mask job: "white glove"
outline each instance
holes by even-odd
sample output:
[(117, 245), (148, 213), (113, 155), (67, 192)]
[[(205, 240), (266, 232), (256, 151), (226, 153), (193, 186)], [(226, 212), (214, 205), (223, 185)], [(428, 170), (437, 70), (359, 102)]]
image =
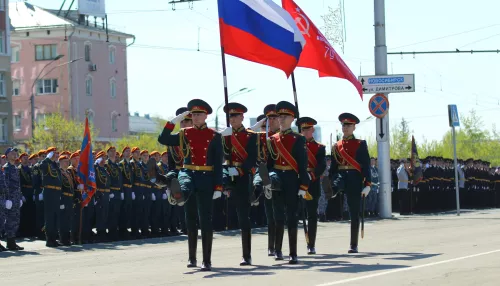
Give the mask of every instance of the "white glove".
[[(20, 209), (23, 205), (23, 200), (21, 200), (20, 203)], [(23, 196), (23, 198), (24, 198), (24, 197)]]
[(186, 111), (178, 115), (170, 121), (171, 123), (176, 124), (180, 122), (185, 119), (185, 118), (190, 112), (191, 111)]
[(12, 201), (8, 200), (5, 201), (5, 206), (7, 210), (10, 210), (12, 207)]
[(94, 205), (97, 205), (98, 201), (96, 199), (94, 202)]
[(35, 201), (35, 195), (33, 195), (33, 201)]
[(120, 195), (122, 201), (123, 199), (124, 201), (124, 195), (123, 191)]
[(83, 184), (79, 184), (77, 187), (78, 190), (83, 190), (84, 189), (84, 185)]
[(253, 202), (252, 201), (251, 206), (259, 206), (259, 201), (255, 201), (257, 202)]
[(167, 195), (165, 192), (163, 195), (162, 193), (162, 198), (163, 200), (167, 200)]
[(132, 192), (132, 200), (135, 200), (136, 196), (135, 198), (135, 194), (136, 193)]
[(371, 189), (370, 186), (366, 186), (363, 190), (361, 194), (363, 194), (361, 195), (367, 197)]
[(305, 197), (306, 193), (307, 192), (303, 190), (299, 190), (298, 192), (298, 196), (302, 197), (303, 199)]
[(266, 199), (272, 199), (272, 194), (271, 185), (267, 185), (263, 187), (264, 191), (264, 192)]
[(170, 196), (171, 194), (171, 190), (167, 188), (166, 191), (167, 196)]
[(43, 193), (40, 193), (38, 197), (39, 197), (39, 201), (43, 201)]
[(114, 194), (110, 194), (109, 198), (112, 199), (114, 198)]
[(213, 195), (213, 200), (220, 198), (222, 196), (222, 192), (220, 191), (215, 191)]
[(267, 118), (265, 117), (259, 121), (254, 125), (250, 127), (251, 130), (256, 131), (260, 131), (261, 129), (262, 124), (264, 123)]
[(60, 209), (63, 210), (65, 209), (65, 205), (60, 205)]
[(154, 184), (156, 182), (156, 178), (153, 178), (149, 181)]
[(229, 167), (228, 170), (229, 175), (232, 176), (239, 176), (239, 174), (238, 170), (234, 167)]
[(223, 194), (227, 197), (229, 198), (230, 196), (230, 191), (224, 191)]
[(21, 201), (24, 202), (26, 202), (26, 199), (23, 195)]
[(152, 201), (156, 201), (156, 197), (154, 193), (153, 193), (151, 197)]
[(309, 180), (311, 181), (312, 179), (311, 175), (308, 173)]
[(225, 130), (221, 132), (221, 135), (225, 137), (227, 136), (231, 136), (232, 134), (232, 127), (226, 127), (226, 129)]

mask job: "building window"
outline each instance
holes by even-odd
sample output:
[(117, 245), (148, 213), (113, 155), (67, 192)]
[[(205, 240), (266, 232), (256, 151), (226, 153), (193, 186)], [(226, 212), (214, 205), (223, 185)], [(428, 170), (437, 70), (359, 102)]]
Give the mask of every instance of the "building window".
[(85, 61), (90, 62), (91, 60), (91, 54), (90, 56), (91, 50), (91, 44), (89, 43), (85, 43)]
[(116, 115), (112, 115), (111, 123), (112, 125), (112, 132), (117, 132), (117, 117)]
[(35, 58), (37, 61), (46, 60), (52, 60), (56, 58), (58, 56), (57, 51), (57, 45), (55, 44), (51, 44), (49, 45), (35, 45)]
[(86, 81), (86, 95), (88, 96), (92, 96), (93, 85), (93, 81), (91, 76), (87, 76)]
[(14, 46), (13, 48), (12, 46), (12, 50), (11, 61), (12, 63), (16, 63), (20, 61), (20, 47), (18, 46)]
[(15, 96), (19, 96), (20, 94), (20, 81), (18, 80), (13, 80), (12, 85), (13, 83), (13, 87), (12, 91), (13, 91), (12, 95)]
[(0, 48), (0, 53), (4, 53), (6, 52), (5, 45), (5, 41), (6, 43), (5, 39), (6, 33), (4, 31), (0, 31), (0, 41), (1, 39)]
[(40, 113), (36, 115), (36, 122), (41, 125), (45, 125), (45, 121), (50, 117), (52, 116), (52, 113)]
[(22, 114), (20, 113), (21, 114), (14, 115), (14, 131), (20, 131), (22, 127)]
[(0, 142), (4, 143), (7, 142), (8, 138), (8, 131), (7, 118), (3, 117), (0, 117)]
[(115, 79), (111, 79), (110, 82), (110, 94), (111, 98), (116, 98), (116, 81)]
[(116, 49), (114, 46), (110, 46), (109, 49), (109, 60), (110, 64), (114, 64), (115, 63), (115, 59)]
[(53, 94), (57, 93), (58, 85), (58, 80), (56, 79), (41, 79), (43, 80), (38, 80), (37, 85), (37, 89), (38, 93), (36, 94)]
[(89, 124), (93, 124), (94, 122), (94, 115), (93, 111), (89, 110), (88, 113), (87, 117), (88, 117)]
[(6, 93), (5, 89), (6, 89), (5, 81), (5, 77), (4, 73), (0, 73), (0, 98), (2, 97), (6, 97)]

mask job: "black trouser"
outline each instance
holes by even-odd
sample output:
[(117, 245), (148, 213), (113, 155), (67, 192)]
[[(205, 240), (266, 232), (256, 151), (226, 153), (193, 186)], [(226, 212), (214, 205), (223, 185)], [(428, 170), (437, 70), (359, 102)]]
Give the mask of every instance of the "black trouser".
[(318, 217), (317, 213), (318, 207), (318, 203), (321, 193), (320, 180), (312, 181), (309, 186), (309, 192), (312, 196), (312, 200), (306, 201), (306, 209), (307, 213), (308, 225), (309, 247), (315, 247), (317, 228)]
[(21, 237), (31, 237), (37, 235), (36, 228), (36, 209), (34, 197), (34, 193), (32, 188), (28, 188), (22, 187), (21, 190), (24, 198), (23, 205), (21, 209), (21, 216), (19, 229), (19, 233)]
[(132, 192), (132, 188), (128, 186), (123, 186), (122, 190), (124, 194), (124, 200), (122, 200), (119, 219), (119, 225), (120, 231), (122, 234), (127, 232), (127, 229), (133, 225), (131, 225), (133, 214), (133, 210), (132, 205), (133, 207)]
[(56, 190), (48, 188), (44, 188), (43, 192), (44, 206), (45, 228), (46, 235), (47, 237), (47, 241), (54, 241), (57, 239), (58, 231), (58, 222), (60, 213), (61, 197), (61, 190)]
[(73, 196), (68, 196), (63, 193), (63, 195), (61, 198), (61, 205), (64, 205), (64, 209), (60, 210), (59, 218), (59, 231), (60, 239), (65, 242), (69, 242), (70, 238), (71, 224), (73, 217), (74, 213), (73, 204)]
[(96, 202), (97, 202), (95, 206), (96, 218), (96, 230), (102, 234), (106, 233), (109, 211), (109, 194), (110, 196), (109, 190), (106, 192), (102, 192), (98, 190), (96, 193), (96, 199), (95, 197)]
[(155, 187), (151, 189), (155, 197), (155, 201), (152, 201), (151, 208), (150, 220), (151, 222), (151, 231), (157, 234), (159, 231), (161, 227), (161, 223), (163, 208), (164, 205), (162, 199), (162, 194), (164, 193), (162, 190)]
[(143, 207), (143, 214), (141, 226), (141, 234), (145, 234), (149, 233), (150, 219), (151, 210), (152, 204), (152, 193), (154, 189), (150, 186), (142, 188), (144, 191), (143, 196), (144, 194)]
[(41, 192), (43, 194), (42, 190), (36, 190), (35, 188), (35, 213), (36, 217), (35, 222), (36, 233), (39, 237), (43, 237), (43, 233), (42, 229), (43, 229), (45, 224), (44, 211), (44, 205), (45, 205), (44, 201), (39, 199), (39, 196)]
[(402, 215), (406, 215), (411, 213), (411, 193), (409, 189), (398, 189), (398, 194), (400, 201), (400, 214)]
[(84, 242), (88, 242), (91, 238), (92, 231), (95, 217), (95, 197), (92, 197), (87, 205), (87, 206), (84, 207), (82, 212), (83, 216), (82, 221), (83, 221), (82, 232), (82, 241)]
[(135, 198), (133, 201), (133, 213), (131, 226), (134, 233), (137, 234), (139, 229), (142, 227), (142, 223), (144, 215), (144, 194), (143, 187), (141, 186), (134, 185), (133, 190), (134, 196), (135, 194)]
[(110, 198), (109, 203), (108, 224), (108, 229), (113, 239), (117, 239), (120, 214), (122, 202), (121, 197), (121, 191), (119, 190), (111, 190), (111, 194), (113, 194), (113, 198)]

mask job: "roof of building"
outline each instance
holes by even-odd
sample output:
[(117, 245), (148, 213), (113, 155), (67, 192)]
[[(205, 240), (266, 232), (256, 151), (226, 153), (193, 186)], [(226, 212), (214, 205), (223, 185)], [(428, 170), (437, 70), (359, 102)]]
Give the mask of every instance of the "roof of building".
[[(80, 24), (78, 22), (79, 15), (77, 10), (70, 10), (67, 16), (65, 17), (67, 10), (62, 10), (59, 16), (57, 15), (60, 10), (47, 9), (36, 6), (26, 2), (11, 2), (9, 5), (9, 14), (11, 25), (11, 29), (15, 30), (57, 27), (71, 26), (84, 28), (85, 29), (103, 32), (106, 30), (102, 28), (102, 24), (95, 27), (93, 23), (88, 25)], [(134, 36), (129, 34), (110, 29), (108, 27), (108, 33), (121, 36), (133, 38)]]
[(141, 117), (137, 113), (133, 115), (129, 115), (129, 129), (130, 133), (158, 133), (159, 131), (159, 122), (153, 118), (152, 118), (148, 116)]

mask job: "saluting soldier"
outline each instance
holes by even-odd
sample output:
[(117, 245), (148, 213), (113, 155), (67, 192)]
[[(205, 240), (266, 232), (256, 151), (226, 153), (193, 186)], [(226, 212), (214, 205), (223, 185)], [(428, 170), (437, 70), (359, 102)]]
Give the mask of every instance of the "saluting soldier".
[(224, 133), (223, 143), (227, 169), (224, 173), (224, 188), (234, 198), (239, 224), (241, 231), (243, 259), (240, 264), (240, 266), (252, 265), (251, 254), (251, 234), (250, 211), (250, 184), (253, 171), (257, 161), (257, 134), (250, 130), (245, 129), (243, 125), (244, 116), (243, 114), (247, 112), (247, 108), (242, 104), (233, 102), (227, 104), (224, 108), (224, 112), (229, 114), (230, 127)]
[(346, 194), (351, 220), (351, 236), (349, 253), (358, 253), (358, 248), (359, 229), (360, 221), (359, 217), (360, 211), (360, 197), (369, 195), (371, 182), (370, 158), (366, 141), (357, 139), (353, 136), (356, 126), (360, 121), (355, 115), (348, 113), (344, 113), (339, 116), (339, 120), (342, 125), (343, 138), (333, 145), (331, 153), (333, 157), (330, 169), (329, 177), (332, 181), (332, 186), (342, 191)]
[(18, 167), (19, 172), (23, 204), (23, 208), (21, 210), (21, 217), (19, 229), (19, 233), (21, 237), (31, 237), (36, 235), (35, 220), (36, 220), (35, 211), (35, 207), (33, 186), (33, 182), (32, 178), (31, 169), (29, 165), (29, 159), (27, 153), (22, 153), (19, 157), (21, 163)]
[(128, 228), (132, 226), (132, 222), (136, 220), (133, 212), (133, 196), (132, 198), (133, 191), (134, 175), (130, 161), (130, 155), (131, 151), (130, 147), (126, 146), (122, 150), (122, 159), (119, 164), (120, 172), (121, 170), (122, 186), (122, 192), (121, 197), (122, 203), (120, 212), (119, 227), (119, 234), (122, 239), (128, 239), (129, 235)]
[[(261, 129), (259, 133), (258, 150), (258, 158), (259, 164), (267, 164), (269, 157), (269, 153), (267, 145), (267, 138), (270, 137), (279, 132), (280, 127), (278, 119), (278, 115), (276, 112), (276, 104), (269, 104), (263, 109), (264, 115), (257, 118), (261, 125), (260, 124)], [(258, 167), (253, 182), (256, 193), (260, 194), (264, 193), (264, 206), (268, 230), (268, 256), (275, 256), (276, 252), (276, 225), (274, 215), (272, 199), (272, 193), (271, 189), (267, 188), (264, 190), (262, 179), (259, 168)], [(280, 187), (276, 185), (278, 181), (276, 172), (268, 169), (270, 179), (275, 185), (275, 189)]]
[(45, 221), (44, 216), (44, 207), (42, 183), (42, 177), (40, 171), (40, 166), (42, 162), (46, 156), (46, 150), (40, 150), (38, 153), (38, 161), (32, 167), (32, 176), (33, 186), (35, 198), (35, 206), (36, 210), (35, 211), (36, 218), (35, 220), (36, 234), (39, 240), (46, 240), (45, 235), (43, 231)]
[(69, 165), (69, 159), (67, 155), (61, 155), (58, 159), (59, 161), (62, 183), (61, 201), (59, 219), (59, 231), (60, 239), (61, 243), (65, 246), (71, 246), (71, 240), (70, 234), (71, 228), (71, 224), (74, 213), (73, 207), (74, 203), (74, 196), (76, 184), (74, 180), (70, 170), (68, 169)]
[(309, 192), (312, 196), (312, 200), (306, 200), (307, 216), (309, 224), (308, 229), (308, 235), (309, 241), (307, 246), (308, 254), (316, 254), (315, 245), (317, 230), (317, 226), (318, 216), (317, 218), (318, 203), (321, 193), (320, 179), (326, 168), (326, 148), (323, 144), (316, 142), (313, 136), (315, 130), (314, 127), (317, 123), (317, 121), (309, 117), (301, 117), (296, 121), (296, 125), (300, 127), (301, 133), (306, 138), (307, 154), (307, 171), (310, 177)]
[[(222, 162), (223, 156), (221, 135), (215, 131), (207, 127), (206, 122), (207, 115), (212, 113), (212, 109), (209, 104), (200, 99), (193, 99), (187, 105), (188, 110), (167, 123), (158, 139), (159, 143), (169, 146), (179, 146), (184, 158), (183, 166), (178, 175), (180, 190), (171, 184), (173, 198), (180, 204), (185, 204), (185, 211), (188, 234), (189, 254), (189, 260), (188, 267), (196, 267), (197, 222), (197, 213), (199, 217), (202, 238), (203, 256), (202, 271), (211, 271), (211, 255), (213, 235), (212, 217), (213, 209), (212, 199), (220, 198), (222, 190)], [(171, 134), (176, 124), (182, 121), (190, 111), (192, 115), (193, 127), (181, 129), (178, 134)]]
[(46, 247), (57, 247), (62, 245), (57, 241), (58, 229), (58, 222), (60, 213), (62, 181), (61, 174), (57, 161), (59, 154), (55, 147), (51, 147), (47, 149), (47, 157), (42, 162), (39, 168), (42, 180), (42, 183), (44, 206), (46, 241)]
[(283, 260), (282, 248), (282, 244), (284, 232), (285, 214), (288, 227), (289, 248), (290, 252), (289, 259), (289, 264), (298, 264), (297, 251), (297, 243), (298, 219), (297, 215), (299, 204), (299, 197), (311, 197), (308, 192), (309, 184), (309, 177), (307, 171), (307, 150), (305, 137), (295, 132), (291, 129), (291, 125), (298, 114), (296, 107), (289, 102), (281, 101), (276, 106), (276, 112), (279, 116), (280, 132), (270, 137), (269, 148), (270, 153), (268, 163), (268, 169), (273, 169), (277, 174), (281, 185), (279, 189), (274, 188), (272, 195), (274, 215), (276, 226), (276, 240), (275, 245), (276, 249), (275, 260)]
[(105, 163), (105, 167), (109, 176), (110, 184), (110, 193), (108, 221), (108, 225), (109, 237), (111, 241), (117, 241), (119, 237), (118, 228), (121, 207), (122, 199), (122, 181), (120, 169), (117, 162), (116, 153), (116, 148), (113, 146), (111, 146), (106, 149), (108, 159), (107, 159)]
[(95, 203), (96, 211), (96, 226), (97, 234), (99, 242), (103, 242), (107, 241), (106, 232), (109, 213), (110, 189), (111, 182), (109, 174), (105, 167), (106, 158), (107, 156), (103, 151), (99, 151), (96, 155), (95, 169), (96, 171), (96, 183), (97, 189), (95, 195), (96, 205)]
[(7, 242), (6, 246), (8, 250), (14, 251), (23, 250), (24, 248), (17, 245), (15, 239), (19, 226), (20, 222), (21, 208), (23, 204), (19, 172), (15, 166), (15, 162), (18, 156), (18, 149), (10, 147), (5, 152), (5, 154), (7, 161), (0, 171), (4, 173), (4, 185), (0, 185), (0, 203), (3, 203), (4, 211), (0, 210), (0, 212), (3, 212), (3, 218), (0, 214), (0, 232), (4, 229)]

